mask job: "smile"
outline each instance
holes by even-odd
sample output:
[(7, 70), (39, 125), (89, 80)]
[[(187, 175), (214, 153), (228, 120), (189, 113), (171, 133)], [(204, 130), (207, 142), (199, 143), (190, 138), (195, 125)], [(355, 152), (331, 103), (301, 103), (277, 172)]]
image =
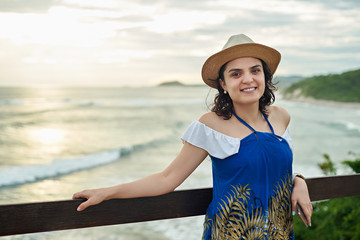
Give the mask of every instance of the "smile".
[(255, 90), (257, 88), (255, 87), (251, 87), (253, 88), (247, 88), (240, 91), (244, 92), (250, 92)]

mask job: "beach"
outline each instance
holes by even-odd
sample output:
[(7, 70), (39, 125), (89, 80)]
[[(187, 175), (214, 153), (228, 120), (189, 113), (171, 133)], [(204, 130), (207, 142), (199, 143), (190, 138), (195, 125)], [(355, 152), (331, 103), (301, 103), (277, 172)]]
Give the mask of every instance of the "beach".
[[(203, 114), (208, 112), (214, 93), (206, 87), (157, 87), (129, 88), (0, 88), (0, 204), (62, 200), (71, 199), (72, 193), (88, 188), (103, 187), (134, 180), (164, 169), (176, 155), (183, 144), (180, 137), (192, 121), (197, 120)], [(348, 157), (348, 151), (360, 152), (360, 106), (340, 103), (329, 103), (313, 102), (303, 99), (295, 101), (282, 99), (281, 95), (277, 95), (276, 105), (286, 108), (291, 115), (290, 132), (294, 146), (294, 158), (293, 169), (307, 177), (315, 177), (323, 175), (317, 164), (323, 161), (322, 154), (327, 153), (339, 168), (338, 174), (350, 172), (340, 162)], [(203, 216), (185, 218), (105, 227), (3, 237), (1, 239), (129, 239), (167, 239), (171, 240), (184, 239), (201, 239)], [(208, 157), (200, 166), (178, 189), (204, 188), (212, 186), (211, 171), (211, 162)]]
[(307, 103), (322, 106), (336, 107), (355, 108), (360, 108), (360, 103), (358, 102), (343, 102), (324, 100), (316, 99), (314, 98), (301, 96), (301, 97), (285, 99), (285, 100), (293, 102), (296, 102)]

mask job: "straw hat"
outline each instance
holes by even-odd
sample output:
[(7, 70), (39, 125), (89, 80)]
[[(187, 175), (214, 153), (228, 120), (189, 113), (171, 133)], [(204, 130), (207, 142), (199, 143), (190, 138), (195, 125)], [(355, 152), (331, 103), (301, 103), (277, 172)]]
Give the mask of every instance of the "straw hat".
[(217, 88), (217, 80), (219, 76), (219, 71), (221, 66), (228, 62), (237, 58), (244, 57), (254, 57), (263, 60), (267, 64), (270, 69), (271, 73), (274, 74), (280, 61), (281, 57), (280, 53), (276, 50), (267, 46), (256, 43), (244, 34), (237, 35), (231, 36), (221, 51), (209, 57), (204, 64), (202, 70), (202, 77), (204, 82), (211, 87)]

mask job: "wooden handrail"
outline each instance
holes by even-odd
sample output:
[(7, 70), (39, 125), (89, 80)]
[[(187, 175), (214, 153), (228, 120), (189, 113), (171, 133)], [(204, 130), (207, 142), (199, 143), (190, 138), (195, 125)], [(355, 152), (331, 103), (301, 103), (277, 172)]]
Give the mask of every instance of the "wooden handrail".
[[(129, 223), (194, 216), (205, 214), (207, 208), (212, 199), (212, 188), (205, 189), (185, 190), (172, 192), (161, 196), (129, 199), (119, 199), (109, 200), (95, 206), (93, 206), (82, 212), (77, 212), (76, 208), (84, 200), (73, 200), (33, 203), (5, 205), (0, 205), (0, 236), (50, 231), (71, 229)], [(313, 178), (306, 180), (309, 190), (310, 196), (313, 201), (360, 195), (360, 174), (347, 175)]]

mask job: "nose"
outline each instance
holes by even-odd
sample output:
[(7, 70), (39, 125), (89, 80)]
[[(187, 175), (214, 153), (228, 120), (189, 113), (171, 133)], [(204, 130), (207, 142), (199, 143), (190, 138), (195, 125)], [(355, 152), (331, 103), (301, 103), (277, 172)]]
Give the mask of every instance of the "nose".
[(253, 81), (252, 74), (248, 72), (249, 73), (244, 73), (243, 77), (242, 82), (243, 83), (247, 84), (252, 82)]

